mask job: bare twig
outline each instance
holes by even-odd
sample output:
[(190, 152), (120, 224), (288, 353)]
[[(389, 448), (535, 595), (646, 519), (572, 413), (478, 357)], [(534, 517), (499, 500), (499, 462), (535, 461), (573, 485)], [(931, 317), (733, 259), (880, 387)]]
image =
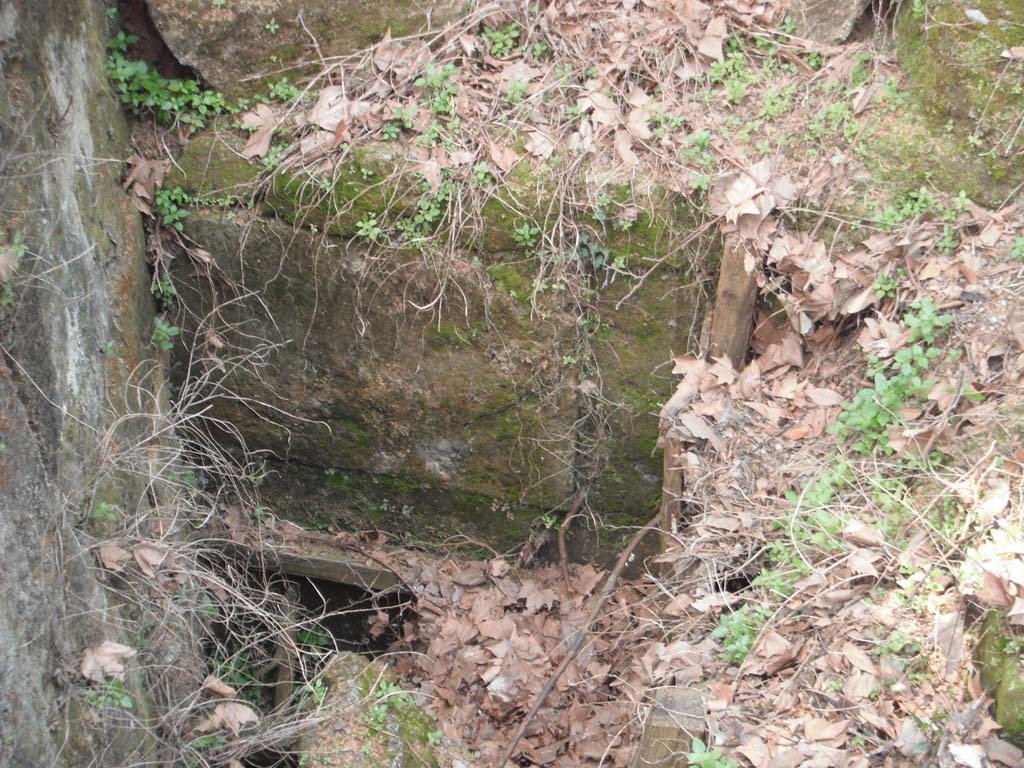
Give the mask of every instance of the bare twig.
[(590, 613), (575, 635), (561, 663), (538, 694), (531, 708), (520, 725), (515, 735), (506, 747), (496, 766), (500, 768), (507, 765), (521, 739), (559, 679), (580, 651), (585, 637), (600, 614), (615, 588), (623, 570), (634, 551), (646, 534), (657, 527), (661, 517), (660, 512), (638, 530), (619, 556), (603, 587), (599, 597)]

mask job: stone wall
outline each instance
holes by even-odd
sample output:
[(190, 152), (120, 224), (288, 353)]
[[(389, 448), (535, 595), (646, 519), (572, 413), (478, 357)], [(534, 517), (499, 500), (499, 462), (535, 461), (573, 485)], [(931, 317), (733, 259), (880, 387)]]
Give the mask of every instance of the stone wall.
[[(149, 295), (143, 228), (119, 184), (128, 142), (125, 123), (105, 77), (106, 8), (97, 0), (63, 0), (43, 3), (0, 3), (0, 223), (4, 246), (20, 232), (28, 250), (11, 282), (13, 302), (0, 310), (0, 560), (0, 764), (14, 766), (125, 765), (141, 760), (152, 747), (143, 734), (123, 730), (106, 739), (101, 722), (87, 727), (70, 692), (84, 648), (106, 640), (123, 641), (119, 612), (95, 575), (93, 554), (79, 547), (79, 531), (93, 524), (92, 505), (99, 500), (125, 508), (145, 497), (144, 482), (111, 470), (104, 457), (134, 436), (131, 429), (121, 430), (103, 445), (117, 412), (147, 408), (146, 396), (131, 396), (132, 371), (152, 353), (147, 347), (152, 328), (152, 301)], [(141, 716), (146, 712), (146, 698), (131, 675), (126, 683)], [(161, 386), (159, 372), (149, 380), (152, 388)]]
[[(521, 542), (540, 513), (568, 504), (591, 457), (598, 460), (591, 501), (608, 522), (628, 524), (643, 519), (660, 490), (660, 460), (654, 454), (658, 404), (672, 388), (666, 364), (673, 353), (685, 351), (700, 324), (691, 262), (697, 250), (671, 256), (643, 282), (604, 268), (582, 277), (590, 305), (583, 314), (561, 285), (532, 295), (541, 264), (533, 250), (515, 243), (514, 228), (528, 217), (541, 222), (550, 169), (525, 159), (506, 177), (505, 206), (494, 197), (473, 225), (457, 235), (457, 247), (428, 257), (414, 250), (375, 249), (356, 233), (365, 215), (398, 216), (415, 205), (418, 181), (388, 181), (407, 160), (399, 143), (360, 146), (335, 174), (330, 194), (282, 170), (248, 208), (199, 208), (185, 218), (185, 239), (209, 253), (215, 267), (212, 281), (187, 258), (177, 260), (175, 276), (184, 309), (181, 319), (202, 350), (210, 324), (232, 349), (259, 339), (275, 344), (257, 375), (232, 375), (226, 385), (241, 397), (219, 413), (238, 428), (250, 448), (272, 452), (263, 494), (274, 512), (313, 526), (361, 527), (370, 523), (436, 541), (460, 532), (502, 548)], [(690, 233), (701, 213), (691, 204), (662, 189), (639, 190), (620, 181), (594, 180), (591, 196), (633, 200), (643, 212), (627, 232), (587, 220), (612, 259), (641, 274)], [(201, 199), (246, 198), (255, 187), (259, 170), (237, 154), (245, 137), (221, 125), (193, 138), (166, 183)], [(185, 345), (178, 360), (177, 377), (196, 356)], [(440, 287), (443, 274), (443, 301), (427, 312)], [(210, 313), (213, 321), (197, 327), (194, 320)]]

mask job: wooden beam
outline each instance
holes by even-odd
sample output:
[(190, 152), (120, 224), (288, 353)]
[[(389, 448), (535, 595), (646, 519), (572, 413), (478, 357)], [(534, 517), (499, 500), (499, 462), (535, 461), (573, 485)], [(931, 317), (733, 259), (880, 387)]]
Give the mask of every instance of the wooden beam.
[(693, 739), (703, 737), (705, 722), (705, 696), (698, 690), (681, 687), (666, 687), (658, 689), (654, 695), (654, 702), (646, 720), (645, 726), (632, 768), (684, 768), (690, 764), (685, 755), (692, 751)]
[(682, 504), (681, 500), (683, 489), (683, 473), (679, 457), (682, 447), (674, 440), (666, 436), (663, 452), (663, 481), (660, 530), (661, 542), (661, 551), (665, 552), (672, 542)]
[(758, 290), (757, 279), (759, 273), (757, 257), (745, 247), (742, 240), (734, 233), (725, 237), (710, 331), (708, 355), (715, 358), (728, 357), (737, 371), (743, 367), (753, 326), (755, 307)]

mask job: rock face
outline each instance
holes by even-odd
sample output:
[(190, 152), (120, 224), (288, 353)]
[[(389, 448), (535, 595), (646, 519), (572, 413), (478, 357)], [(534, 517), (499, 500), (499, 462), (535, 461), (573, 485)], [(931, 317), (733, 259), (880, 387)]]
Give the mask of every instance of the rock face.
[[(197, 210), (185, 220), (185, 234), (209, 253), (217, 268), (213, 284), (181, 259), (176, 274), (183, 305), (200, 318), (221, 304), (216, 316), (229, 347), (241, 348), (257, 337), (273, 343), (256, 376), (238, 372), (225, 383), (242, 397), (224, 412), (251, 448), (272, 451), (277, 460), (261, 490), (273, 509), (309, 525), (359, 527), (372, 523), (434, 539), (462, 533), (502, 548), (522, 541), (538, 514), (565, 504), (587, 471), (594, 475), (593, 502), (612, 522), (631, 523), (646, 516), (649, 503), (660, 493), (660, 461), (652, 455), (657, 436), (657, 406), (672, 388), (666, 364), (673, 352), (687, 349), (697, 293), (689, 283), (686, 255), (669, 258), (643, 283), (609, 273), (593, 276), (592, 307), (582, 318), (563, 294), (549, 289), (531, 306), (538, 257), (515, 244), (514, 228), (542, 202), (543, 171), (521, 172), (513, 183), (521, 213), (485, 209), (475, 232), (465, 234), (465, 249), (447, 252), (433, 263), (418, 252), (374, 252), (357, 236), (359, 219), (387, 208), (386, 197), (413, 206), (416, 190), (399, 190), (393, 197), (379, 185), (402, 162), (393, 145), (362, 147), (336, 175), (330, 200), (304, 201), (307, 189), (282, 172), (261, 204), (246, 211)], [(257, 172), (238, 157), (230, 131), (212, 131), (193, 140), (169, 182), (197, 196), (228, 196), (248, 187)], [(694, 211), (667, 194), (654, 191), (646, 213), (628, 230), (607, 233), (608, 257), (635, 266), (652, 262), (692, 226)], [(425, 312), (439, 294), (438, 274), (445, 276), (444, 302)], [(587, 332), (591, 351), (580, 353), (579, 334)]]
[(850, 35), (856, 23), (860, 19), (868, 5), (868, 0), (792, 0), (789, 6), (789, 13), (797, 27), (797, 34), (826, 45), (836, 45), (845, 41)]
[(1024, 23), (1024, 2), (941, 0), (924, 4), (903, 3), (896, 27), (900, 60), (925, 118), (894, 131), (899, 150), (891, 165), (904, 178), (912, 176), (911, 184), (927, 182), (952, 193), (964, 190), (974, 201), (997, 208), (1024, 179), (1024, 147), (1019, 137), (1020, 95), (1024, 90), (1024, 67), (1004, 57), (1003, 52), (1022, 44), (1021, 27)]
[(1019, 645), (1020, 639), (1015, 637), (1003, 611), (993, 611), (985, 618), (974, 655), (977, 664), (981, 671), (982, 681), (994, 695), (996, 720), (1003, 729), (1001, 733), (1019, 745), (1024, 744), (1024, 674), (1021, 669)]
[(151, 15), (163, 39), (180, 62), (193, 68), (207, 83), (230, 98), (249, 95), (265, 90), (265, 85), (289, 74), (292, 84), (297, 80), (296, 71), (313, 71), (321, 65), (321, 58), (352, 53), (378, 41), (390, 30), (393, 37), (400, 37), (441, 25), (458, 16), (465, 4), (462, 0), (431, 0), (415, 3), (404, 0), (300, 0), (147, 0)]
[(383, 663), (350, 653), (340, 653), (331, 659), (322, 679), (328, 688), (318, 714), (324, 721), (314, 732), (303, 737), (298, 748), (302, 765), (318, 768), (469, 768), (474, 764), (466, 751), (443, 736), (436, 721), (420, 709), (408, 694), (398, 689)]
[[(0, 580), (0, 760), (3, 766), (124, 765), (152, 761), (154, 745), (140, 728), (105, 735), (102, 722), (86, 728), (80, 720), (82, 699), (67, 688), (85, 648), (107, 641), (133, 642), (124, 634), (125, 618), (97, 578), (93, 555), (80, 547), (81, 531), (93, 523), (92, 505), (99, 501), (124, 509), (145, 496), (145, 482), (116, 470), (109, 458), (139, 437), (133, 426), (110, 431), (118, 412), (145, 408), (163, 382), (158, 368), (146, 385), (130, 375), (147, 356), (153, 318), (142, 225), (120, 187), (120, 164), (97, 160), (122, 156), (128, 143), (126, 125), (105, 79), (106, 8), (97, 0), (62, 0), (57, 2), (4, 4), (0, 9), (0, 193), (3, 204), (1, 247), (20, 234), (27, 249), (10, 283), (10, 306), (0, 307), (0, 336), (5, 350), (0, 365)], [(147, 696), (132, 673), (124, 683), (139, 718), (147, 715)]]

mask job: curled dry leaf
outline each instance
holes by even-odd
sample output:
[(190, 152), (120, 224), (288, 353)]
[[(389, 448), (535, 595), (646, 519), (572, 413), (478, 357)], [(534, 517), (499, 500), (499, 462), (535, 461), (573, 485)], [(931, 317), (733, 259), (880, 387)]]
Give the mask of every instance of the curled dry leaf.
[(116, 572), (120, 571), (131, 556), (129, 552), (116, 544), (106, 543), (97, 548), (100, 560), (103, 566), (109, 570)]
[(512, 169), (519, 160), (519, 156), (512, 148), (489, 141), (489, 156), (491, 160), (501, 171), (506, 173)]
[(236, 690), (213, 675), (209, 675), (204, 679), (203, 688), (209, 691), (216, 696), (227, 699), (234, 698), (236, 694)]
[(133, 154), (129, 159), (130, 170), (123, 183), (123, 188), (130, 193), (133, 206), (142, 213), (151, 216), (156, 193), (162, 185), (167, 168), (167, 161), (146, 159)]
[(277, 124), (277, 115), (270, 106), (263, 104), (258, 104), (254, 109), (241, 115), (241, 122), (244, 127), (254, 131), (240, 154), (247, 159), (262, 158), (269, 152), (272, 135)]
[(633, 138), (628, 130), (618, 130), (615, 135), (614, 143), (616, 151), (620, 159), (626, 167), (633, 167), (639, 163), (639, 159), (632, 149)]
[(555, 149), (555, 144), (549, 136), (540, 131), (532, 131), (528, 134), (527, 143), (527, 151), (538, 158), (545, 159), (549, 158), (553, 153)]
[(133, 549), (134, 557), (140, 569), (146, 576), (153, 577), (164, 562), (169, 553), (169, 549), (166, 545), (155, 542), (143, 542), (136, 545)]
[(239, 702), (231, 701), (225, 701), (217, 705), (212, 715), (198, 725), (195, 730), (201, 733), (207, 733), (225, 728), (237, 737), (242, 728), (247, 724), (255, 724), (259, 722), (259, 718), (256, 712), (250, 707)]
[(95, 683), (103, 683), (106, 678), (124, 681), (124, 670), (123, 660), (136, 656), (136, 650), (128, 646), (111, 641), (105, 641), (99, 645), (89, 648), (84, 652), (80, 670), (83, 677)]

